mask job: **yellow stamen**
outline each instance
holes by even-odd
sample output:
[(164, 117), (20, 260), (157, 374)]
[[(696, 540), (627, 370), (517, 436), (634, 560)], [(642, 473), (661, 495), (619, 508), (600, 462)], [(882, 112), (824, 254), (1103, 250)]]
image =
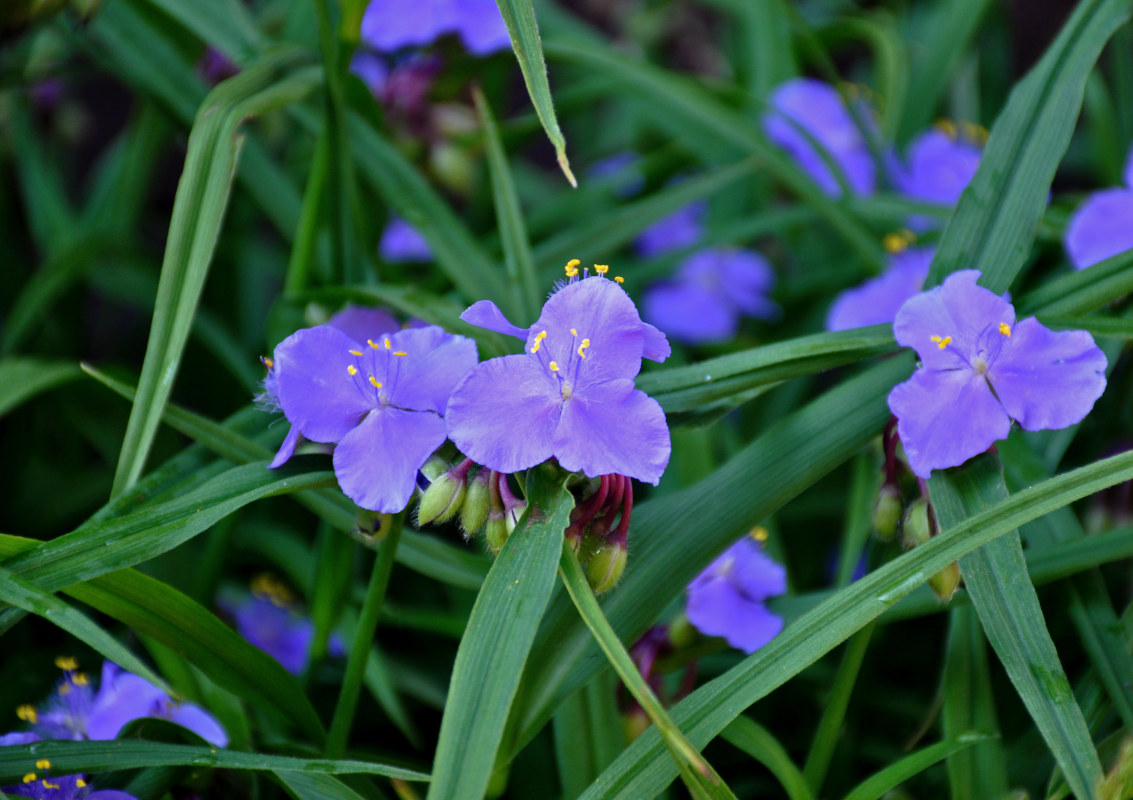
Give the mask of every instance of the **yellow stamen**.
[(273, 359), (266, 357), (262, 357), (262, 362), (267, 369), (269, 370), (273, 369), (274, 365)]
[(357, 356), (355, 357), (360, 357), (364, 354), (360, 351), (356, 350), (349, 350), (348, 352), (352, 355)]
[(1000, 323), (999, 328), (999, 332), (1006, 337), (1010, 338), (1012, 332), (1010, 326), (1006, 323)]
[(23, 784), (31, 783), (37, 780), (37, 774), (33, 772), (28, 772), (23, 778)]
[(76, 673), (72, 679), (72, 683), (77, 686), (86, 686), (90, 684), (89, 677), (84, 673)]
[(987, 129), (981, 125), (965, 121), (961, 123), (960, 128), (963, 137), (970, 142), (981, 146), (985, 144), (989, 135)]
[(624, 284), (624, 278), (621, 276), (614, 276), (614, 281), (619, 284)]
[(35, 765), (37, 769), (47, 770), (51, 768), (51, 762), (47, 759), (38, 759)]
[(945, 349), (952, 341), (952, 337), (948, 336), (943, 337), (937, 336), (932, 336), (931, 340), (936, 343), (941, 350)]
[(597, 274), (604, 276), (609, 270), (609, 266), (604, 264), (595, 264), (594, 268)]
[(389, 338), (387, 337), (385, 338), (384, 339), (384, 345), (385, 349), (389, 350), (392, 349), (391, 343)]
[(367, 339), (367, 344), (373, 349), (379, 349), (377, 344), (374, 343), (372, 339)]
[(883, 247), (888, 254), (898, 254), (904, 252), (907, 248), (908, 244), (903, 237), (896, 233), (889, 233), (884, 236), (883, 241)]
[(559, 367), (555, 361), (551, 361), (548, 366), (551, 371), (555, 372), (559, 372)]
[(582, 263), (577, 259), (570, 259), (565, 266), (565, 274), (569, 279), (578, 275), (578, 271), (577, 267)]
[(61, 670), (72, 671), (76, 669), (78, 665), (76, 660), (72, 657), (66, 657), (60, 656), (55, 659), (55, 666)]
[(546, 331), (542, 331), (537, 333), (534, 339), (534, 342), (531, 351), (532, 354), (537, 353), (540, 348), (542, 340), (546, 337), (547, 334)]
[(61, 785), (49, 783), (46, 779), (41, 783), (45, 789), (59, 789)]
[(401, 351), (395, 351), (394, 350), (393, 355), (399, 357), (405, 357), (408, 355), (407, 352)]
[(375, 376), (369, 376), (368, 378), (370, 383), (376, 388), (380, 389), (382, 387), (382, 383), (376, 380)]
[(951, 139), (956, 140), (958, 132), (955, 123), (947, 119), (940, 119), (935, 123), (935, 127), (943, 132)]
[(575, 328), (571, 328), (570, 331), (572, 335), (573, 336), (577, 336), (577, 331)]
[(570, 259), (565, 266), (568, 268), (574, 268), (580, 265), (580, 259)]
[(87, 785), (86, 781), (80, 778), (76, 780), (76, 787), (79, 788), (85, 788)]
[(577, 351), (579, 356), (584, 359), (586, 356), (584, 352), (590, 345), (590, 341), (588, 338), (584, 338)]
[(756, 526), (749, 532), (749, 536), (754, 540), (761, 543), (766, 542), (769, 537), (769, 533), (766, 528), (760, 526)]
[(350, 376), (356, 375), (358, 371), (353, 365), (348, 365), (347, 369)]
[(31, 704), (22, 704), (17, 709), (17, 715), (20, 720), (28, 722), (32, 724), (37, 724), (38, 716), (36, 709)]

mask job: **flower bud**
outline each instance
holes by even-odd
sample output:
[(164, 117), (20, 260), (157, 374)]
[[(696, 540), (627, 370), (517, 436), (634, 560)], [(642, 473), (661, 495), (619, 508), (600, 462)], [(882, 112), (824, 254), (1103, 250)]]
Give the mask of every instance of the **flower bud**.
[(513, 504), (508, 505), (505, 510), (505, 525), (509, 535), (514, 531), (527, 508), (527, 501), (521, 500)]
[(902, 522), (902, 544), (905, 549), (911, 549), (920, 544), (926, 543), (931, 538), (931, 530), (928, 512), (928, 503), (924, 498), (920, 498), (910, 505), (907, 509)]
[(614, 542), (606, 542), (594, 552), (587, 566), (587, 578), (592, 588), (596, 594), (602, 594), (615, 586), (624, 572), (627, 558), (627, 551), (624, 543)]
[(633, 743), (640, 735), (644, 733), (651, 723), (649, 718), (641, 707), (635, 704), (633, 708), (621, 714), (622, 729), (624, 742), (627, 746)]
[(681, 649), (689, 646), (693, 644), (698, 636), (698, 632), (688, 619), (686, 615), (682, 613), (669, 624), (667, 634), (669, 644), (675, 649)]
[(457, 195), (466, 196), (471, 192), (476, 179), (476, 163), (465, 149), (448, 142), (441, 142), (432, 147), (429, 152), (429, 162), (436, 179), (447, 189)]
[(960, 570), (957, 562), (953, 562), (941, 571), (929, 578), (929, 584), (941, 603), (948, 603), (958, 588), (961, 578)]
[(887, 483), (882, 486), (877, 498), (873, 513), (873, 527), (881, 541), (890, 541), (896, 536), (903, 509), (901, 494), (898, 487), (892, 484)]
[(488, 518), (490, 503), (490, 492), (488, 482), (490, 470), (482, 467), (472, 478), (468, 483), (463, 505), (460, 511), (460, 524), (466, 538), (470, 538), (484, 526)]
[(445, 522), (454, 516), (461, 508), (465, 499), (466, 489), (465, 471), (461, 472), (455, 467), (434, 480), (424, 492), (418, 505), (417, 513), (418, 525), (424, 525), (434, 522)]
[(450, 469), (451, 465), (437, 455), (432, 455), (426, 461), (419, 471), (425, 478), (430, 483)]
[(493, 509), (488, 516), (485, 528), (485, 535), (487, 544), (492, 554), (497, 556), (509, 537), (509, 532), (506, 525), (504, 512)]

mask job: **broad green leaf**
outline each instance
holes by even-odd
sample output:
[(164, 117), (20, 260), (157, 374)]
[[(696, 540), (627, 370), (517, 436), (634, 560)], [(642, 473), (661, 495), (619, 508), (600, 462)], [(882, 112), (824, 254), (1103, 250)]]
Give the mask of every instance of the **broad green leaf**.
[[(1019, 695), (1077, 797), (1090, 798), (1103, 772), (1088, 729), (1047, 630), (1038, 598), (1028, 577), (1018, 532), (1014, 530), (961, 559), (960, 566), (968, 592), (984, 630)], [(986, 453), (956, 469), (937, 472), (929, 482), (933, 506), (942, 527), (951, 528), (984, 509), (1001, 504), (1008, 495), (997, 459)]]
[(82, 374), (77, 364), (65, 362), (52, 362), (34, 358), (8, 357), (0, 359), (0, 417), (39, 394), (70, 382)]
[(562, 485), (546, 486), (533, 474), (527, 479), (529, 511), (505, 544), (482, 585), (456, 656), (436, 750), (428, 798), (482, 798), (488, 787), (519, 680), (555, 582), (563, 538), (574, 500)]
[(142, 471), (165, 404), (168, 399), (220, 231), (235, 172), (237, 158), (243, 139), (237, 135), (238, 128), (248, 117), (296, 101), (314, 88), (318, 80), (318, 72), (305, 68), (305, 58), (293, 51), (281, 51), (265, 56), (260, 62), (218, 86), (205, 100), (190, 135), (188, 151), (173, 210), (146, 356), (136, 397), (118, 463), (112, 494), (117, 496), (136, 483)]
[(1082, 0), (1042, 59), (1014, 89), (992, 128), (978, 171), (963, 193), (934, 258), (925, 286), (932, 288), (957, 269), (981, 270), (980, 284), (998, 294), (1007, 290), (1028, 257), (1036, 226), (1042, 216), (1051, 182), (1070, 140), (1081, 107), (1086, 79), (1111, 35), (1130, 17), (1131, 0)]
[(577, 182), (571, 170), (566, 154), (566, 143), (555, 114), (540, 37), (532, 0), (496, 0), (512, 41), (512, 46), (518, 61), (528, 91), (539, 119), (555, 150), (558, 163), (565, 176), (572, 186), (577, 186)]
[(813, 797), (801, 772), (783, 747), (767, 729), (742, 714), (721, 731), (721, 737), (766, 767), (776, 778), (790, 800), (812, 800)]
[[(745, 709), (790, 679), (878, 616), (942, 568), (1029, 521), (1100, 490), (1133, 478), (1133, 453), (1126, 453), (1085, 466), (1021, 491), (968, 518), (848, 586), (788, 626), (768, 644), (723, 675), (695, 691), (671, 710), (672, 717), (695, 745), (704, 746)], [(649, 729), (621, 754), (584, 796), (585, 800), (651, 797), (664, 789), (676, 775), (657, 733)], [(675, 559), (669, 563), (674, 570), (679, 563)]]
[(978, 732), (962, 734), (956, 738), (925, 747), (898, 760), (861, 783), (845, 796), (845, 800), (878, 800), (907, 780), (915, 776), (934, 764), (954, 754), (962, 751), (986, 739), (986, 735)]
[(0, 748), (0, 781), (11, 782), (33, 770), (35, 760), (45, 758), (51, 761), (53, 772), (63, 774), (101, 772), (150, 766), (190, 766), (223, 769), (275, 771), (288, 774), (321, 775), (344, 774), (371, 774), (411, 781), (427, 781), (429, 776), (417, 771), (371, 761), (314, 759), (240, 752), (218, 748), (144, 741), (110, 740), (74, 742), (54, 741)]

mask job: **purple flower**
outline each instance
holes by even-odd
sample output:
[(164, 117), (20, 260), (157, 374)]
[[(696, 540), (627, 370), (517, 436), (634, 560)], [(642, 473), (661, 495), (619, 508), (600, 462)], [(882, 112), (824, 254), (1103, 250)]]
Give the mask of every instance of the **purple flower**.
[(672, 281), (655, 285), (646, 291), (643, 303), (645, 317), (671, 337), (693, 344), (697, 343), (728, 340), (737, 333), (741, 314), (769, 320), (779, 315), (779, 307), (765, 296), (776, 279), (774, 271), (765, 258), (755, 251), (729, 248), (715, 248), (701, 251), (690, 256), (682, 264)]
[(1088, 267), (1133, 247), (1133, 151), (1124, 170), (1125, 187), (1109, 189), (1091, 194), (1082, 205), (1078, 207), (1070, 219), (1065, 235), (1065, 248), (1075, 268), (1082, 269)]
[[(314, 442), (337, 443), (332, 461), (341, 489), (362, 508), (390, 513), (404, 509), (412, 495), (418, 469), (445, 440), (445, 424), (441, 416), (453, 386), (477, 361), (474, 341), (447, 333), (435, 326), (407, 329), (361, 343), (329, 324), (295, 332), (276, 348), (274, 366), (279, 403), (295, 431)], [(294, 449), (290, 434), (271, 466), (282, 464)]]
[(901, 306), (893, 326), (897, 343), (915, 348), (922, 364), (909, 380), (895, 387), (888, 397), (889, 408), (898, 419), (898, 432), (913, 473), (927, 479), (932, 469), (957, 466), (1007, 436), (1013, 419), (1027, 430), (1060, 429), (1081, 421), (1104, 391), (1106, 358), (1085, 331), (1052, 332), (1032, 317), (1015, 324), (1015, 311), (1009, 302), (977, 284), (979, 271), (969, 270), (952, 273), (941, 286), (915, 296)]
[(593, 163), (588, 171), (589, 177), (600, 180), (608, 180), (615, 186), (614, 193), (620, 197), (630, 197), (637, 194), (644, 188), (645, 180), (640, 167), (640, 158), (636, 153), (629, 151), (621, 151)]
[(839, 294), (827, 315), (826, 326), (827, 331), (837, 331), (876, 324), (892, 322), (901, 306), (911, 297), (921, 291), (936, 248), (927, 247), (909, 249), (890, 256), (888, 269), (880, 276)]
[[(0, 787), (0, 791), (9, 797), (32, 798), (36, 800), (138, 800), (134, 796), (119, 790), (92, 790), (82, 775), (72, 775), (57, 777), (51, 777), (39, 771), (28, 773), (22, 783), (12, 786)], [(1, 743), (4, 737), (0, 737)]]
[(211, 715), (195, 704), (176, 702), (160, 689), (109, 661), (104, 662), (97, 692), (92, 688), (86, 674), (75, 671), (73, 661), (62, 659), (58, 662), (66, 675), (41, 711), (25, 708), (20, 715), (32, 721), (35, 733), (45, 739), (84, 740), (112, 740), (127, 723), (145, 717), (156, 717), (166, 719), (191, 730), (210, 743), (223, 747), (228, 741), (225, 731)]
[[(763, 117), (764, 130), (771, 141), (786, 151), (826, 194), (836, 197), (841, 194), (841, 186), (813, 143), (820, 145), (844, 174), (850, 188), (855, 194), (868, 195), (874, 192), (876, 183), (875, 166), (866, 142), (839, 94), (834, 88), (820, 81), (806, 78), (788, 80), (775, 89), (770, 98), (770, 108)], [(868, 118), (869, 110), (862, 104), (862, 114)]]
[(375, 97), (382, 98), (391, 70), (382, 56), (368, 49), (359, 48), (352, 57), (349, 70), (358, 77), (370, 90)]
[[(944, 205), (954, 205), (978, 169), (983, 149), (968, 138), (957, 135), (954, 127), (947, 130), (931, 129), (923, 132), (912, 142), (907, 153), (907, 163), (895, 169), (894, 181), (899, 192), (911, 198)], [(909, 220), (910, 227), (920, 230), (931, 228), (937, 224), (932, 218), (917, 215)]]
[(510, 474), (556, 457), (563, 468), (593, 477), (614, 473), (657, 484), (668, 462), (671, 442), (661, 405), (634, 387), (634, 379), (649, 348), (657, 355), (665, 336), (642, 322), (634, 305), (619, 284), (599, 275), (573, 281), (549, 297), (537, 322), (527, 332), (511, 324), (493, 304), (483, 300), (465, 311), (461, 319), (485, 328), (526, 338), (525, 354), (492, 359), (476, 366), (454, 389), (446, 415), (450, 438), (467, 457), (492, 469)]
[(413, 226), (402, 218), (393, 217), (383, 232), (379, 245), (379, 251), (382, 258), (391, 262), (414, 261), (426, 261), (431, 260), (432, 256), (431, 250), (426, 240)]
[(668, 252), (693, 245), (700, 239), (703, 232), (703, 218), (707, 211), (706, 201), (697, 201), (677, 210), (668, 216), (654, 223), (641, 232), (635, 241), (635, 250), (640, 257), (647, 258), (658, 256)]
[(466, 50), (475, 55), (483, 56), (511, 46), (509, 34), (494, 0), (371, 0), (366, 8), (361, 27), (361, 40), (380, 52), (390, 52), (406, 47), (428, 45), (443, 35), (454, 33), (459, 36)]
[(702, 634), (723, 637), (732, 646), (750, 654), (767, 643), (782, 630), (783, 621), (765, 607), (764, 600), (786, 592), (786, 570), (771, 560), (751, 537), (745, 537), (731, 546), (689, 584), (686, 611), (689, 620)]

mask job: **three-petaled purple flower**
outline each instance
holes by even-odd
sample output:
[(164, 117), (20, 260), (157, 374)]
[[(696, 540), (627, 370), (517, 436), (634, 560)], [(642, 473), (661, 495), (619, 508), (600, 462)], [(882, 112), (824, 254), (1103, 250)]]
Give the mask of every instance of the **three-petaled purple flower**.
[[(337, 443), (332, 460), (341, 489), (362, 508), (387, 513), (400, 512), (408, 503), (416, 485), (417, 471), (445, 439), (444, 409), (454, 384), (477, 362), (476, 343), (465, 337), (451, 335), (434, 326), (407, 329), (359, 342), (334, 326), (324, 325), (295, 332), (276, 348), (273, 371), (279, 404), (293, 427), (291, 431), (315, 442)], [(277, 466), (288, 458), (295, 447), (290, 434), (271, 466)]]
[(1026, 430), (1059, 429), (1080, 422), (1104, 391), (1106, 358), (1086, 331), (1053, 332), (1031, 317), (1015, 323), (1015, 311), (1009, 302), (977, 284), (979, 271), (967, 270), (951, 274), (942, 285), (912, 298), (902, 306), (893, 325), (897, 343), (914, 348), (922, 364), (910, 379), (894, 388), (888, 398), (889, 408), (898, 419), (898, 432), (913, 473), (927, 479), (931, 470), (957, 466), (1007, 436), (1013, 419)]
[(1123, 173), (1126, 186), (1093, 193), (1086, 200), (1072, 215), (1065, 233), (1065, 247), (1075, 269), (1083, 269), (1127, 250), (1133, 247), (1133, 152), (1131, 152)]
[(836, 331), (876, 324), (892, 322), (903, 304), (922, 289), (936, 248), (926, 247), (908, 249), (890, 256), (888, 268), (884, 273), (838, 295), (828, 313), (826, 321), (827, 330)]
[(656, 484), (669, 461), (670, 437), (661, 405), (633, 386), (644, 356), (662, 361), (670, 353), (663, 334), (641, 321), (635, 306), (619, 284), (600, 275), (572, 281), (548, 299), (537, 322), (526, 331), (510, 323), (491, 301), (479, 301), (461, 315), (466, 322), (527, 340), (524, 354), (492, 359), (475, 366), (454, 389), (446, 414), (449, 437), (466, 456), (498, 472), (513, 473), (556, 457), (563, 468), (593, 477), (615, 473)]
[(716, 248), (697, 252), (684, 261), (672, 281), (657, 284), (646, 291), (643, 301), (644, 317), (671, 337), (690, 343), (722, 341), (732, 338), (738, 330), (741, 314), (769, 320), (778, 315), (779, 307), (766, 296), (775, 280), (774, 270), (763, 256), (754, 251), (734, 248)]
[[(894, 169), (894, 182), (898, 191), (910, 198), (950, 206), (956, 203), (978, 169), (982, 155), (982, 147), (977, 144), (982, 129), (965, 123), (961, 134), (949, 123), (942, 128), (930, 129), (919, 135), (909, 146), (905, 162)], [(938, 224), (929, 217), (916, 215), (909, 219), (909, 226), (921, 231), (934, 227)]]
[(711, 563), (688, 587), (686, 614), (690, 622), (704, 635), (723, 637), (732, 646), (750, 654), (767, 643), (782, 630), (783, 620), (765, 608), (764, 600), (786, 592), (786, 573), (784, 568), (771, 560), (752, 537), (748, 536), (738, 541)]
[[(798, 78), (787, 81), (776, 88), (769, 99), (770, 107), (763, 117), (763, 127), (769, 139), (787, 152), (827, 195), (838, 197), (841, 193), (840, 183), (814, 144), (819, 145), (843, 174), (852, 192), (861, 195), (873, 194), (876, 184), (875, 164), (863, 135), (836, 89), (818, 80), (807, 78)], [(867, 125), (872, 123), (869, 109), (862, 103), (862, 115)]]
[(446, 34), (457, 34), (468, 52), (481, 57), (511, 46), (510, 38), (502, 17), (494, 0), (382, 0), (371, 0), (367, 6), (361, 25), (361, 38), (364, 43), (381, 52), (391, 52), (406, 47), (427, 45)]
[(635, 241), (635, 250), (641, 258), (651, 258), (682, 248), (694, 245), (702, 236), (704, 228), (703, 219), (708, 210), (707, 203), (701, 200), (689, 204), (650, 225), (639, 234)]

